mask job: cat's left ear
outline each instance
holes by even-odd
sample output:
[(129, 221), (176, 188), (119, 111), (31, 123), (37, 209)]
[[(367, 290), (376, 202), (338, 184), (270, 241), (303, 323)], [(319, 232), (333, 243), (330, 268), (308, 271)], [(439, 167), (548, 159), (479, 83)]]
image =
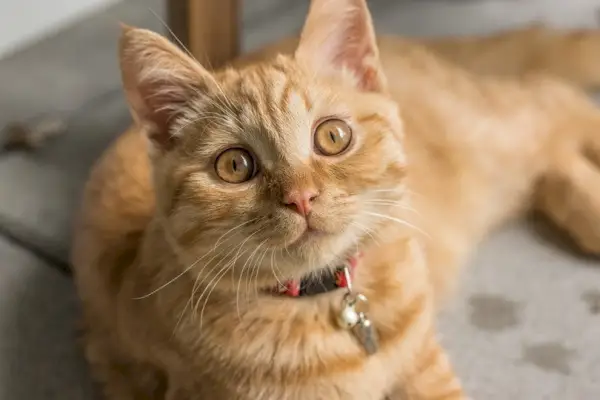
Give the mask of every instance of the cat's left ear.
[(318, 73), (329, 74), (345, 70), (354, 76), (358, 88), (365, 91), (382, 92), (386, 90), (386, 80), (380, 62), (378, 49), (372, 19), (365, 0), (312, 0), (307, 19), (300, 37), (300, 42), (295, 54), (296, 59), (305, 63)]

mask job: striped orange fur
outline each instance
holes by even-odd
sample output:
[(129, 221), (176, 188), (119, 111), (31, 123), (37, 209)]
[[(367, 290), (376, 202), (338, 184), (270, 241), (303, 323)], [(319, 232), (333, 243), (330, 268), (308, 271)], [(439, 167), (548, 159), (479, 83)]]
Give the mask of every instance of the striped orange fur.
[[(392, 37), (377, 38), (364, 0), (313, 0), (303, 34), (252, 54), (219, 71), (208, 71), (162, 36), (140, 29), (124, 28), (120, 53), (123, 83), (135, 124), (105, 152), (90, 175), (76, 229), (72, 258), (77, 285), (84, 305), (86, 355), (108, 399), (347, 400), (458, 400), (467, 398), (436, 335), (435, 312), (455, 280), (459, 267), (482, 237), (502, 222), (534, 207), (544, 212), (569, 233), (585, 252), (600, 254), (600, 170), (600, 112), (575, 85), (593, 89), (600, 81), (600, 31), (562, 32), (536, 27), (484, 37), (413, 41)], [(355, 287), (370, 298), (370, 315), (380, 335), (380, 351), (368, 357), (350, 333), (333, 324), (343, 293), (336, 292), (295, 300), (264, 294), (260, 289), (342, 261), (358, 247), (365, 253), (355, 275)], [(353, 136), (347, 150), (330, 157), (316, 151), (314, 134), (324, 119), (342, 120)], [(257, 166), (249, 179), (237, 184), (223, 182), (215, 166), (218, 156), (231, 149), (246, 151)], [(282, 200), (292, 191), (311, 189), (316, 192), (305, 220)], [(320, 234), (305, 235), (307, 223)]]

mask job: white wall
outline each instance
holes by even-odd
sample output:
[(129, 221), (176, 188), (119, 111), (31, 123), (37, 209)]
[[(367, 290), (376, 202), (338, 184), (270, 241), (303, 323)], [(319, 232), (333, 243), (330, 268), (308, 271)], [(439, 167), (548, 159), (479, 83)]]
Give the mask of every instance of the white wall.
[(31, 43), (71, 22), (84, 15), (108, 4), (115, 2), (115, 0), (0, 0), (0, 57), (7, 55), (22, 46)]

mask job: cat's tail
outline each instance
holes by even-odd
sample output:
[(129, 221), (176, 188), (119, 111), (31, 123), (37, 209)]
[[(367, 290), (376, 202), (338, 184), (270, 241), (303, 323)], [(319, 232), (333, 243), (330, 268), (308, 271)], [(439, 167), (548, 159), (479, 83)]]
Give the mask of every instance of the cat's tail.
[(455, 63), (481, 74), (503, 75), (516, 77), (538, 72), (552, 74), (582, 88), (590, 90), (600, 89), (600, 29), (576, 30), (569, 31), (553, 29), (538, 24), (521, 29), (507, 31), (488, 36), (439, 38), (423, 40), (423, 44), (437, 54)]

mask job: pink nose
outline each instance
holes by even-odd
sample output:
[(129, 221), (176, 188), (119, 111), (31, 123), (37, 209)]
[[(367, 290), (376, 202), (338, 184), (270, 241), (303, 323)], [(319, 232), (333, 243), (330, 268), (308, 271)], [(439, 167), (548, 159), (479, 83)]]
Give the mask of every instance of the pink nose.
[(291, 191), (285, 195), (284, 194), (283, 203), (293, 209), (299, 214), (305, 217), (309, 215), (311, 211), (312, 207), (312, 203), (314, 199), (318, 197), (318, 193), (316, 190), (308, 189), (309, 190)]

